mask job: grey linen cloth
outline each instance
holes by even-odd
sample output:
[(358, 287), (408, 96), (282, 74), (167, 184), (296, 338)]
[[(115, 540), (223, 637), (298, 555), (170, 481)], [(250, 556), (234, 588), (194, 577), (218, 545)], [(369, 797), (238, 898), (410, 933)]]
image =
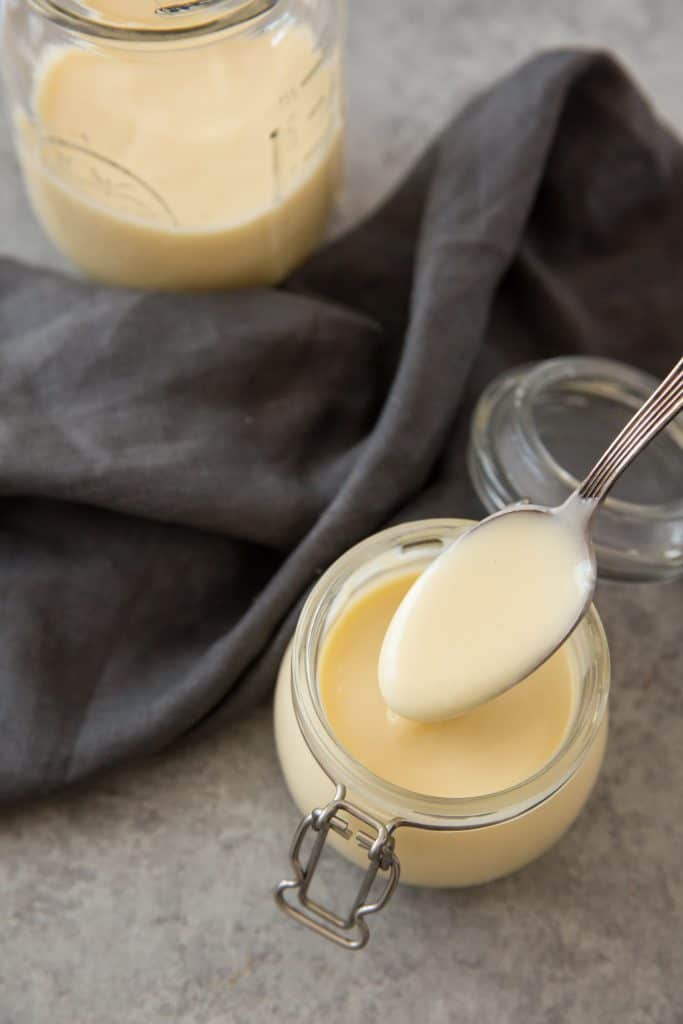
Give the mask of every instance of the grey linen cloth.
[(617, 65), (603, 54), (563, 51), (540, 55), (471, 103), (446, 129), (390, 200), (367, 222), (317, 255), (281, 289), (210, 295), (158, 295), (115, 290), (0, 261), (0, 801), (6, 803), (51, 791), (120, 761), (156, 751), (187, 733), (238, 715), (268, 695), (305, 592), (320, 572), (350, 545), (394, 520), (478, 512), (463, 463), (469, 416), (476, 396), (492, 376), (515, 363), (574, 352), (609, 355), (663, 374), (678, 355), (683, 321), (683, 151)]

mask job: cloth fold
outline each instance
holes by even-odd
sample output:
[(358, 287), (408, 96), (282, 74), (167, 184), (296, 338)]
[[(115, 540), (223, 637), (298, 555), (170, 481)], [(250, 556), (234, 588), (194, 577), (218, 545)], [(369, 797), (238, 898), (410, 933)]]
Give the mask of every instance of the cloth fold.
[(683, 298), (683, 150), (614, 60), (599, 52), (559, 51), (539, 55), (472, 102), (450, 123), (390, 199), (366, 222), (316, 255), (281, 288), (228, 294), (166, 295), (118, 291), (0, 260), (0, 571), (3, 605), (0, 620), (0, 803), (46, 793), (123, 760), (155, 751), (194, 729), (213, 727), (266, 697), (307, 588), (319, 573), (350, 545), (389, 522), (428, 516), (479, 514), (463, 463), (469, 416), (476, 397), (493, 375), (517, 363), (573, 352), (613, 356), (662, 375), (679, 353)]

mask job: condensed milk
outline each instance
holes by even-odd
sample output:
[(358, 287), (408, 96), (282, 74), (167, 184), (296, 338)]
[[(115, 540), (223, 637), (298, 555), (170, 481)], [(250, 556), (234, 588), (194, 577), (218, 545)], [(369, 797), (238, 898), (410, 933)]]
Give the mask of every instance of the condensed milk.
[[(403, 718), (386, 707), (379, 685), (378, 660), (384, 636), (395, 611), (417, 577), (411, 574), (392, 578), (368, 589), (337, 619), (322, 647), (319, 669), (321, 699), (330, 727), (346, 751), (376, 775), (404, 788), (441, 797), (471, 797), (507, 789), (532, 776), (554, 756), (568, 732), (574, 717), (577, 688), (571, 656), (563, 647), (528, 678), (499, 697), (454, 719), (424, 723)], [(418, 668), (416, 686), (423, 681)]]
[[(463, 521), (437, 520), (391, 528), (351, 549), (319, 580), (305, 604), (293, 642), (281, 666), (275, 697), (275, 730), (280, 761), (292, 796), (304, 814), (333, 800), (335, 785), (343, 785), (349, 801), (385, 823), (400, 821), (394, 833), (401, 880), (410, 884), (455, 887), (482, 883), (522, 867), (552, 845), (575, 819), (595, 782), (603, 756), (607, 731), (606, 703), (609, 684), (609, 659), (605, 637), (595, 610), (591, 607), (567, 641), (535, 674), (493, 701), (450, 721), (425, 723), (403, 720), (384, 705), (377, 668), (384, 632), (408, 588), (469, 525)], [(357, 843), (330, 831), (329, 840), (342, 854), (367, 868), (367, 852)]]
[(522, 679), (543, 662), (569, 632), (589, 600), (594, 584), (594, 567), (581, 523), (568, 506), (554, 513), (544, 513), (521, 509), (493, 516), (461, 537), (430, 566), (407, 592), (388, 625), (382, 645), (378, 669), (382, 697), (394, 712), (413, 720), (427, 722), (451, 718), (488, 701)]
[[(36, 214), (57, 246), (87, 274), (106, 283), (144, 288), (197, 289), (262, 285), (282, 280), (312, 250), (324, 231), (340, 176), (342, 145), (339, 43), (330, 44), (324, 53), (309, 25), (286, 13), (266, 29), (223, 33), (189, 45), (156, 43), (136, 47), (100, 40), (81, 47), (52, 45), (45, 50), (35, 71), (29, 112), (15, 109), (16, 137), (26, 185)], [(156, 3), (127, 4), (126, 8), (95, 0), (90, 5), (101, 19), (129, 14), (132, 25), (144, 30), (155, 16)]]

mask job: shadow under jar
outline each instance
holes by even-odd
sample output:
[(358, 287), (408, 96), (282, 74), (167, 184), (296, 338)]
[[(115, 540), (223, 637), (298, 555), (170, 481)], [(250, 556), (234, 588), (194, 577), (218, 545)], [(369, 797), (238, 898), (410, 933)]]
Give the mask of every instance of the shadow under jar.
[(6, 0), (3, 28), (2, 63), (15, 140), (26, 186), (37, 217), (56, 246), (84, 273), (109, 284), (144, 288), (189, 289), (241, 287), (271, 284), (285, 277), (309, 254), (324, 232), (340, 176), (343, 130), (341, 77), (343, 0), (204, 0), (170, 5), (156, 0)]
[[(301, 613), (293, 640), (282, 662), (275, 694), (275, 731), (279, 758), (290, 793), (305, 816), (296, 832), (291, 851), (292, 877), (278, 886), (275, 895), (283, 910), (324, 936), (355, 950), (368, 940), (367, 916), (384, 906), (399, 881), (416, 886), (459, 887), (484, 883), (523, 867), (554, 844), (578, 816), (598, 776), (606, 743), (610, 663), (606, 638), (595, 607), (591, 607), (565, 644), (574, 688), (573, 711), (563, 740), (550, 760), (531, 775), (506, 789), (481, 795), (451, 798), (402, 788), (372, 772), (347, 752), (336, 737), (322, 701), (319, 668), (325, 642), (341, 615), (375, 587), (398, 576), (421, 573), (442, 550), (473, 524), (464, 520), (426, 520), (390, 528), (362, 542), (338, 559), (313, 588)], [(338, 914), (314, 901), (308, 889), (326, 841), (366, 871), (347, 913)]]

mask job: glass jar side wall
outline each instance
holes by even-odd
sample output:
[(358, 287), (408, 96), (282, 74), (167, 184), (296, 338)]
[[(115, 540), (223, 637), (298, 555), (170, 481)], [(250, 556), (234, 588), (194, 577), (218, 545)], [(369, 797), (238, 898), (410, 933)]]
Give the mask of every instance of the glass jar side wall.
[[(577, 733), (567, 753), (571, 769), (558, 782), (554, 790), (533, 804), (519, 802), (523, 786), (502, 795), (494, 810), (497, 823), (485, 824), (464, 814), (464, 800), (440, 801), (440, 831), (400, 826), (396, 833), (396, 846), (401, 865), (401, 880), (408, 884), (451, 887), (479, 884), (518, 869), (548, 849), (574, 821), (592, 788), (602, 763), (607, 733), (606, 699), (609, 682), (609, 660), (604, 636), (594, 609), (572, 637), (572, 653), (583, 688), (577, 720)], [(303, 640), (299, 634), (282, 662), (275, 697), (275, 728), (278, 751), (285, 778), (294, 800), (303, 813), (327, 803), (333, 796), (335, 785), (312, 754), (310, 728), (297, 717), (292, 698), (292, 673), (297, 673), (297, 659), (292, 647)], [(349, 800), (387, 823), (393, 816), (410, 817), (405, 807), (392, 807), (392, 787), (361, 771), (352, 779), (336, 774), (333, 780), (347, 786)], [(370, 559), (355, 581), (351, 573), (340, 586), (333, 605), (336, 615), (357, 589), (382, 572), (396, 572), (401, 560), (401, 545), (387, 542), (381, 567)], [(329, 839), (340, 852), (363, 867), (367, 864), (366, 854), (346, 839), (333, 835)], [(430, 820), (416, 808), (414, 820)], [(378, 552), (383, 534), (372, 539)], [(579, 752), (581, 729), (588, 735)], [(536, 787), (539, 793), (543, 790), (542, 778)], [(478, 802), (486, 810), (487, 797)], [(417, 549), (410, 556), (414, 565)], [(431, 557), (439, 550), (432, 548)]]

